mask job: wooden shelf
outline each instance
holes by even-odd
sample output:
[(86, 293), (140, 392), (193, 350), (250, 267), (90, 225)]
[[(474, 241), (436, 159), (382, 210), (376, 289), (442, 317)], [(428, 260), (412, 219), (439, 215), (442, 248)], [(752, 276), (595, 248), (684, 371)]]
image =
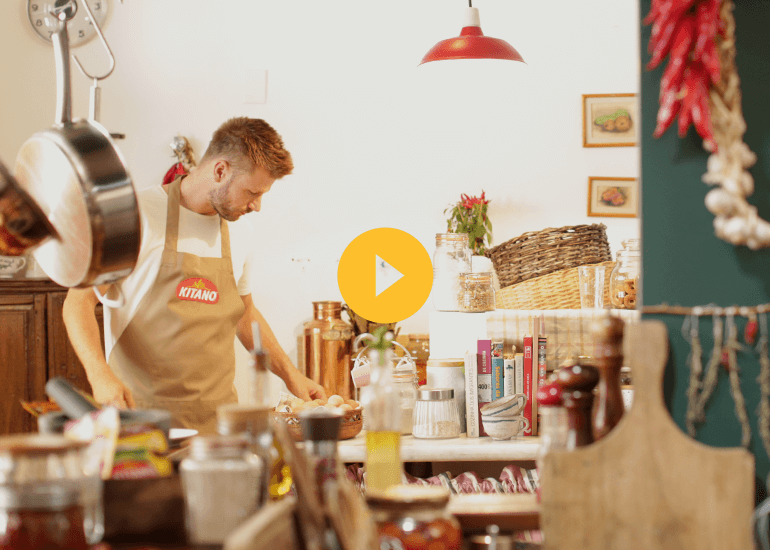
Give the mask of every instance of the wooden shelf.
[[(412, 436), (402, 436), (401, 445), (401, 459), (406, 462), (442, 462), (465, 461), (520, 461), (536, 459), (540, 444), (540, 437), (521, 437), (516, 440), (496, 441), (488, 437), (468, 438), (463, 434), (459, 438), (445, 439), (419, 439)], [(346, 463), (364, 462), (366, 457), (365, 432), (361, 432), (357, 437), (338, 442), (338, 454), (341, 461)]]

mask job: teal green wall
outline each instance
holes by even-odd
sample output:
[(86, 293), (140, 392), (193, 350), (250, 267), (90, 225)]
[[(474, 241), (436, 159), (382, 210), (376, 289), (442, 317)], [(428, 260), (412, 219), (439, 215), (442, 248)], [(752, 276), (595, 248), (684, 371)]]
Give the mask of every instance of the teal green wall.
[[(704, 197), (709, 188), (700, 179), (706, 168), (707, 157), (693, 128), (682, 141), (676, 136), (676, 122), (659, 141), (652, 138), (658, 107), (659, 84), (663, 66), (651, 72), (643, 69), (649, 59), (647, 48), (651, 27), (641, 27), (642, 177), (643, 300), (645, 306), (665, 303), (692, 306), (713, 303), (720, 306), (753, 305), (770, 302), (770, 250), (752, 251), (745, 247), (735, 247), (716, 238), (713, 231), (713, 215), (704, 207)], [(738, 0), (735, 11), (738, 71), (742, 82), (743, 112), (748, 124), (744, 140), (760, 159), (751, 170), (757, 190), (749, 199), (764, 219), (770, 220), (770, 31), (770, 2), (757, 0)], [(663, 391), (674, 419), (684, 430), (689, 369), (687, 363), (689, 347), (681, 335), (682, 316), (644, 316), (666, 322), (669, 331), (671, 353)], [(722, 368), (717, 389), (707, 411), (707, 421), (699, 430), (697, 440), (715, 446), (736, 446), (740, 444), (740, 426), (736, 417), (726, 372)], [(763, 487), (770, 465), (757, 431), (758, 384), (759, 364), (755, 353), (746, 351), (738, 355), (744, 394), (753, 432), (751, 450), (756, 458), (756, 472), (759, 485)], [(713, 343), (711, 319), (702, 317), (700, 323), (705, 365)], [(642, 18), (649, 10), (651, 0), (640, 0)], [(745, 319), (737, 317), (742, 342)]]

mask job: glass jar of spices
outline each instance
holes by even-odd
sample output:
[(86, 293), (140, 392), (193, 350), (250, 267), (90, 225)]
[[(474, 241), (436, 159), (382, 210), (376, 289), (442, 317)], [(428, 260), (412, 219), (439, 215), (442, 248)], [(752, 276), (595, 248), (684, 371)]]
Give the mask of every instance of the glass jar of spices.
[(393, 384), (400, 397), (401, 403), (401, 435), (408, 435), (412, 433), (413, 413), (417, 396), (418, 387), (416, 373), (410, 369), (396, 369), (393, 373)]
[(617, 254), (617, 262), (610, 275), (609, 290), (611, 303), (615, 308), (628, 309), (635, 309), (641, 268), (641, 256), (638, 239), (627, 239), (622, 241), (623, 247)]
[(460, 273), (459, 280), (458, 300), (461, 312), (483, 312), (495, 310), (495, 294), (492, 275), (492, 272), (483, 272), (479, 273)]
[(408, 337), (407, 349), (412, 357), (415, 364), (418, 380), (418, 385), (422, 386), (427, 384), (427, 362), (430, 355), (429, 334), (409, 334)]
[(251, 441), (245, 436), (231, 436), (212, 435), (193, 437), (190, 447), (190, 455), (181, 461), (180, 470), (185, 502), (187, 535), (189, 542), (195, 545), (211, 545), (222, 544), (227, 536), (244, 520), (256, 512), (259, 505), (259, 497), (264, 467), (262, 461), (250, 451)]
[(458, 299), (460, 273), (471, 272), (471, 254), (468, 235), (464, 233), (441, 233), (436, 235), (436, 246), (433, 257), (433, 280), (432, 295), (434, 307), (439, 311), (460, 311), (460, 305)]
[(402, 485), (392, 487), (385, 491), (373, 491), (367, 493), (366, 499), (378, 532), (379, 542), (378, 549), (421, 550), (431, 548), (439, 548), (443, 550), (460, 550), (462, 546), (462, 532), (458, 521), (449, 513), (447, 506), (450, 496), (449, 491), (443, 487), (429, 486)]
[(458, 437), (460, 433), (460, 428), (458, 411), (454, 396), (454, 390), (450, 388), (423, 388), (418, 391), (415, 407), (412, 432), (415, 437), (431, 439), (451, 438)]

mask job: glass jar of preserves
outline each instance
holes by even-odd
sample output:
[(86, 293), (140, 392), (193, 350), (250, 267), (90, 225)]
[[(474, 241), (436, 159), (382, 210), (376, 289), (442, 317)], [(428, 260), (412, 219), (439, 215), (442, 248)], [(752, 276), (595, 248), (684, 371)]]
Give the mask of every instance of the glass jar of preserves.
[(460, 306), (458, 299), (460, 273), (471, 272), (471, 254), (468, 235), (464, 233), (441, 233), (436, 235), (436, 247), (433, 257), (433, 281), (432, 294), (434, 307), (439, 311), (460, 311)]
[(417, 400), (415, 404), (414, 419), (412, 432), (415, 437), (432, 439), (451, 438), (458, 437), (460, 433), (459, 415), (456, 402), (454, 398), (454, 389), (448, 388), (423, 388), (418, 391)]
[(418, 380), (418, 385), (426, 385), (427, 381), (427, 362), (430, 355), (429, 334), (410, 334), (408, 337), (407, 349), (412, 357), (414, 362)]
[(428, 548), (440, 548), (446, 550), (460, 550), (462, 546), (462, 533), (459, 523), (447, 510), (450, 494), (448, 490), (442, 487), (430, 486), (401, 485), (392, 487), (385, 491), (368, 492), (366, 499), (373, 517), (378, 533), (380, 549), (401, 550), (420, 550)]
[(190, 447), (190, 455), (181, 461), (180, 472), (185, 502), (187, 535), (189, 542), (195, 545), (213, 545), (222, 544), (227, 536), (244, 520), (257, 511), (261, 498), (260, 492), (264, 466), (261, 460), (250, 451), (251, 441), (242, 435), (232, 436), (210, 435), (193, 437)]
[(61, 491), (63, 487), (68, 487), (76, 493), (86, 539), (89, 544), (95, 544), (103, 540), (104, 530), (103, 483), (100, 475), (100, 446), (89, 446), (86, 442), (76, 441), (62, 435), (50, 434), (25, 434), (0, 437), (0, 486), (15, 485), (22, 487), (42, 487), (49, 486), (60, 487), (55, 491)]
[(495, 294), (492, 275), (492, 272), (482, 272), (480, 273), (461, 273), (459, 277), (458, 300), (461, 312), (483, 312), (495, 310)]
[(400, 397), (401, 403), (401, 435), (408, 435), (412, 433), (413, 413), (418, 389), (417, 376), (413, 370), (408, 369), (396, 369), (393, 373), (393, 384)]
[(623, 247), (617, 254), (617, 262), (611, 273), (609, 285), (610, 301), (614, 308), (635, 309), (641, 269), (641, 255), (639, 247), (639, 239), (627, 239), (622, 241)]

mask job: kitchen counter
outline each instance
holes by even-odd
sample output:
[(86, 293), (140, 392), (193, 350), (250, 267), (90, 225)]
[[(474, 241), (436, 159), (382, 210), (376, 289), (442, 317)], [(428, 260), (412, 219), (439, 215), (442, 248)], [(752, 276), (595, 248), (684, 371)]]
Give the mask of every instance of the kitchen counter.
[[(445, 439), (419, 439), (412, 436), (401, 436), (401, 459), (406, 462), (484, 461), (514, 461), (535, 460), (540, 444), (540, 437), (520, 437), (516, 440), (496, 441), (489, 437), (469, 438), (462, 434), (459, 438)], [(364, 462), (366, 457), (365, 433), (363, 431), (354, 438), (338, 442), (338, 454), (341, 461), (346, 463)]]

